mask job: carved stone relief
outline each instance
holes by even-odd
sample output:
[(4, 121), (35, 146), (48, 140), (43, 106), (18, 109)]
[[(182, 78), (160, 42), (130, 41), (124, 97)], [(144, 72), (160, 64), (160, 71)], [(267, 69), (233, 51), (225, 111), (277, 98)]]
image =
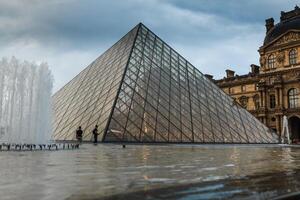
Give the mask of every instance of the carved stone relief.
[(300, 72), (296, 72), (295, 74), (295, 78), (296, 80), (300, 80)]
[(282, 81), (282, 75), (276, 75), (274, 79), (274, 83), (281, 83)]
[(260, 59), (260, 65), (263, 67), (265, 67), (266, 63), (266, 57), (265, 56), (261, 56)]
[(276, 59), (279, 65), (283, 65), (285, 60), (285, 55), (284, 51), (280, 51), (277, 56)]
[(240, 104), (243, 108), (247, 108), (248, 101), (248, 97), (244, 96), (240, 96), (242, 97), (239, 97), (239, 100)]
[(276, 42), (275, 42), (274, 46), (276, 46), (286, 43), (293, 41), (295, 41), (300, 40), (300, 33), (292, 32), (290, 33), (289, 33), (285, 35)]

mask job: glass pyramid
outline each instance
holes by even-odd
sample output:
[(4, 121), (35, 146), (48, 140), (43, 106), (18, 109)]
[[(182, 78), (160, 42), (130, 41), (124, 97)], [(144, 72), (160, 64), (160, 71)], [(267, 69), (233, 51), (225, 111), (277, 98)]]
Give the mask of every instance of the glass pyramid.
[(249, 113), (234, 102), (232, 98), (227, 95), (185, 59), (146, 27), (140, 23), (103, 54), (92, 63), (53, 96), (54, 110), (54, 119), (53, 123), (54, 131), (53, 140), (75, 140), (75, 130), (81, 125), (84, 131), (83, 139), (87, 141), (92, 140), (92, 130), (97, 123), (100, 131), (100, 139), (104, 142), (180, 143), (278, 143), (278, 136)]

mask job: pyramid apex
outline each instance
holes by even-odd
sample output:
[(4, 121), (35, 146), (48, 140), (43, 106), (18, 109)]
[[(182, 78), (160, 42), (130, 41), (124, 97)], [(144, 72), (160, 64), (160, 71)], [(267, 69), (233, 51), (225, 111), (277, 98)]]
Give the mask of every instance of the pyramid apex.
[(137, 26), (146, 26), (141, 22), (139, 22)]

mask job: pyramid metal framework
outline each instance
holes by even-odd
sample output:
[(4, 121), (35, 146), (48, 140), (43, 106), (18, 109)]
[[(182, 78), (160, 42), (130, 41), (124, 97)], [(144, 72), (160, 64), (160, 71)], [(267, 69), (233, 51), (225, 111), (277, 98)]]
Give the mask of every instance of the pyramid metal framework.
[(75, 130), (81, 125), (84, 131), (83, 137), (84, 141), (92, 141), (92, 130), (97, 123), (100, 134), (99, 138), (103, 142), (130, 142), (153, 143), (278, 143), (278, 136), (253, 116), (234, 102), (232, 98), (227, 95), (185, 59), (146, 27), (140, 23), (68, 83), (53, 96), (54, 114), (53, 126), (54, 130), (53, 140), (75, 140)]

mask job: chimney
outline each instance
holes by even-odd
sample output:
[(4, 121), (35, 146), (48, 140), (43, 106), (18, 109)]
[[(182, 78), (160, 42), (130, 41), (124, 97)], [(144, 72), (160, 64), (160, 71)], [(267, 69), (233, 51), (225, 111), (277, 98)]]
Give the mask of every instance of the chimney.
[(274, 19), (273, 18), (270, 18), (265, 20), (266, 22), (266, 26), (265, 24), (266, 28), (266, 32), (267, 34), (270, 30), (271, 29), (274, 27)]
[(283, 11), (281, 11), (280, 22), (284, 21), (286, 17), (286, 13)]
[(251, 69), (251, 73), (256, 74), (260, 73), (259, 72), (260, 66), (253, 64), (250, 65)]
[(204, 76), (210, 80), (214, 79), (213, 78), (213, 75), (208, 74), (204, 74)]
[(229, 78), (234, 77), (235, 73), (236, 72), (228, 69), (226, 71), (226, 78)]

